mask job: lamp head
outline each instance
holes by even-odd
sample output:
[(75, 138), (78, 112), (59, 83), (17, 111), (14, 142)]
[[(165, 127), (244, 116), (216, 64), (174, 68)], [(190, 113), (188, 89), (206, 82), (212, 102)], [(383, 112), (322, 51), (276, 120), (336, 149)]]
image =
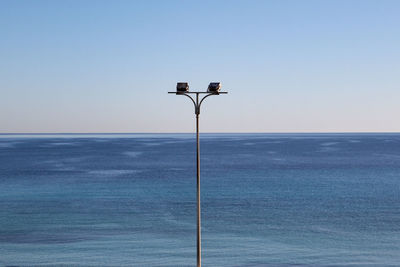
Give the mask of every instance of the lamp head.
[(188, 92), (189, 90), (189, 86), (187, 82), (178, 82), (177, 85), (176, 90), (177, 88), (177, 92)]
[(221, 88), (221, 83), (219, 82), (211, 82), (208, 87), (208, 92), (219, 92)]

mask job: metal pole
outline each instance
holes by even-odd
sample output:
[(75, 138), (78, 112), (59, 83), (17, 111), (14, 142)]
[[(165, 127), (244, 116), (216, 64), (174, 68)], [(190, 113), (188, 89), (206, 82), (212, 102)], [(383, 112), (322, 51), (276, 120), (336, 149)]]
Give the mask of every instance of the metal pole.
[(197, 106), (196, 111), (196, 142), (197, 164), (197, 267), (201, 267), (201, 214), (200, 195), (200, 157), (199, 136), (199, 118), (200, 108), (198, 100), (198, 94), (196, 94), (196, 102)]
[[(188, 90), (184, 92), (167, 92), (170, 94), (183, 95), (191, 99), (193, 103), (195, 108), (196, 120), (196, 146), (197, 168), (197, 267), (201, 267), (201, 214), (200, 193), (200, 157), (199, 134), (199, 121), (200, 107), (203, 101), (208, 97), (212, 95), (227, 94), (227, 92), (218, 92), (220, 91), (212, 92), (209, 91), (205, 92), (189, 92)], [(199, 102), (199, 94), (207, 94), (202, 98)], [(189, 95), (191, 94), (196, 94), (196, 101)]]

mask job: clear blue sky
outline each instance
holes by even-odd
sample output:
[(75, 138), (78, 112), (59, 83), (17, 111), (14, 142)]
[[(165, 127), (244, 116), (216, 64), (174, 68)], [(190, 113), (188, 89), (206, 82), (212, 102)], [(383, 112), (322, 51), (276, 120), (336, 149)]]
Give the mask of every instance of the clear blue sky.
[(400, 131), (400, 1), (173, 1), (3, 1), (0, 6), (0, 132), (193, 132), (194, 117), (192, 104), (183, 96), (167, 95), (167, 91), (174, 90), (176, 81), (188, 81), (192, 89), (204, 90), (210, 81), (221, 81), (228, 95), (209, 98), (204, 104), (201, 116), (202, 131), (211, 132), (317, 132)]

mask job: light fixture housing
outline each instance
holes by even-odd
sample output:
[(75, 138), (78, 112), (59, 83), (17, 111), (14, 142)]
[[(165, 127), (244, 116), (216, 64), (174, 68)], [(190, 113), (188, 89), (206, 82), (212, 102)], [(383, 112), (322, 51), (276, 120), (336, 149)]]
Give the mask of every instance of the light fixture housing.
[(211, 82), (208, 87), (208, 92), (219, 92), (221, 88), (221, 83), (219, 82)]
[(189, 86), (187, 82), (178, 82), (177, 85), (176, 89), (178, 93), (179, 92), (184, 93), (184, 92), (188, 92), (189, 90)]

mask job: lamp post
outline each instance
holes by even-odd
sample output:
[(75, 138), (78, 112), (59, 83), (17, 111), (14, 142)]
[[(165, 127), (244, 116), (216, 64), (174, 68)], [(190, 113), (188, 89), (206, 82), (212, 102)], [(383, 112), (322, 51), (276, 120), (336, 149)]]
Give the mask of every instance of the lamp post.
[[(196, 118), (196, 144), (197, 178), (197, 267), (201, 267), (201, 216), (200, 193), (200, 159), (199, 136), (199, 122), (200, 108), (203, 101), (209, 96), (214, 95), (227, 94), (227, 92), (220, 92), (221, 83), (215, 82), (210, 83), (206, 92), (189, 92), (189, 87), (188, 83), (180, 82), (177, 85), (176, 92), (167, 92), (171, 94), (182, 95), (186, 96), (191, 99), (194, 105)], [(206, 95), (199, 101), (199, 95), (204, 94)], [(195, 94), (196, 96), (194, 100), (189, 94)]]

